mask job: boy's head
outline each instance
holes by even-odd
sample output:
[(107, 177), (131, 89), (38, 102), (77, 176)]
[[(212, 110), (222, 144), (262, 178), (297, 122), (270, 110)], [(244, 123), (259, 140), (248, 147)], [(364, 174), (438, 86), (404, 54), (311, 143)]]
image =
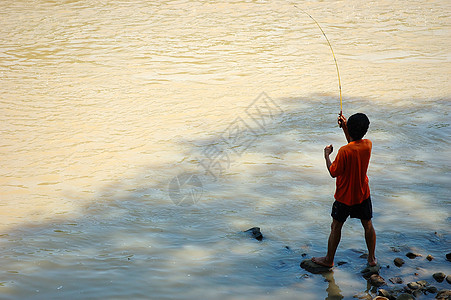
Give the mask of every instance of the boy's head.
[(353, 115), (348, 118), (347, 122), (347, 126), (349, 134), (353, 140), (359, 140), (363, 138), (363, 137), (366, 133), (369, 127), (370, 122), (368, 118), (365, 114), (361, 113), (357, 113)]

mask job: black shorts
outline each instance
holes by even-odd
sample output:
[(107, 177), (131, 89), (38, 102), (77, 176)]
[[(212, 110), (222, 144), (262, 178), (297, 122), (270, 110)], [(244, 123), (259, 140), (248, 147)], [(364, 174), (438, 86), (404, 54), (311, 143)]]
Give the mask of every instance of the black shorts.
[(369, 197), (361, 203), (356, 205), (350, 206), (337, 201), (334, 202), (331, 215), (334, 219), (340, 222), (344, 223), (349, 216), (352, 218), (357, 218), (363, 220), (370, 220), (372, 217), (372, 208), (371, 197)]

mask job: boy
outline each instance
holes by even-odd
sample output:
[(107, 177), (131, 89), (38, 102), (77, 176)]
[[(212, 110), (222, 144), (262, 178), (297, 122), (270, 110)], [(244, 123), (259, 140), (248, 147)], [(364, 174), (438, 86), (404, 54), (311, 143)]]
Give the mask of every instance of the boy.
[(317, 264), (331, 268), (334, 264), (334, 258), (341, 236), (341, 229), (348, 216), (360, 219), (365, 231), (365, 239), (368, 250), (368, 262), (369, 266), (374, 266), (378, 264), (375, 255), (376, 235), (371, 221), (372, 215), (372, 207), (368, 182), (367, 171), (371, 154), (372, 144), (370, 140), (366, 139), (362, 139), (368, 129), (370, 122), (366, 115), (361, 113), (358, 113), (351, 116), (348, 121), (341, 113), (338, 119), (338, 123), (343, 130), (347, 140), (348, 144), (340, 148), (333, 164), (329, 157), (333, 150), (332, 145), (326, 146), (324, 152), (327, 168), (331, 176), (336, 179), (335, 203), (334, 201), (331, 215), (333, 219), (328, 244), (328, 250), (325, 257), (315, 257), (311, 260)]

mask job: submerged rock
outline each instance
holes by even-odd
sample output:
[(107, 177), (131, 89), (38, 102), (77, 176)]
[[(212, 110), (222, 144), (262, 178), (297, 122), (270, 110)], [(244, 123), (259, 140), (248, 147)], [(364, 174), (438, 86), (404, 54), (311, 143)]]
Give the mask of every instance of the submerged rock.
[(379, 263), (374, 266), (371, 266), (367, 265), (361, 272), (361, 273), (364, 278), (368, 278), (372, 276), (371, 275), (375, 274), (379, 274), (380, 268), (381, 268)]
[(316, 274), (320, 274), (327, 273), (332, 271), (332, 268), (330, 267), (321, 266), (321, 265), (315, 263), (310, 259), (306, 259), (302, 261), (300, 265), (301, 267), (302, 268), (312, 273)]
[(405, 255), (410, 259), (415, 259), (417, 257), (421, 257), (422, 255), (417, 253), (409, 252)]
[(251, 228), (245, 231), (245, 232), (249, 233), (256, 239), (260, 241), (263, 239), (263, 236), (261, 232), (259, 227), (254, 227), (252, 228)]
[(394, 264), (398, 267), (400, 267), (406, 262), (401, 258), (395, 258), (394, 260)]
[(371, 275), (368, 281), (372, 286), (379, 287), (386, 284), (385, 280), (381, 276), (377, 274), (372, 274), (374, 275)]
[(403, 279), (400, 277), (392, 277), (394, 278), (390, 278), (389, 281), (394, 284), (401, 284), (403, 283)]
[(434, 279), (438, 282), (443, 282), (443, 280), (447, 277), (445, 276), (447, 275), (442, 272), (438, 272), (436, 273), (435, 273), (432, 275)]
[(415, 297), (412, 295), (407, 293), (403, 293), (399, 295), (398, 296), (396, 299), (397, 300), (415, 300)]
[(394, 299), (392, 292), (389, 291), (384, 289), (379, 289), (378, 291), (378, 295), (384, 297), (386, 299), (392, 299), (392, 298)]

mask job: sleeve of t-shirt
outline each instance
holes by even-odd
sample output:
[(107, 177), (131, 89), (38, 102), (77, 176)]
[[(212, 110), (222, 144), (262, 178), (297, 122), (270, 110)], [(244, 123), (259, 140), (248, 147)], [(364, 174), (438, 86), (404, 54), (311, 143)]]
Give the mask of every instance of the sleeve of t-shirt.
[(345, 161), (345, 157), (344, 153), (341, 148), (338, 152), (336, 157), (334, 161), (330, 167), (330, 174), (334, 177), (336, 177), (341, 175), (344, 173)]

